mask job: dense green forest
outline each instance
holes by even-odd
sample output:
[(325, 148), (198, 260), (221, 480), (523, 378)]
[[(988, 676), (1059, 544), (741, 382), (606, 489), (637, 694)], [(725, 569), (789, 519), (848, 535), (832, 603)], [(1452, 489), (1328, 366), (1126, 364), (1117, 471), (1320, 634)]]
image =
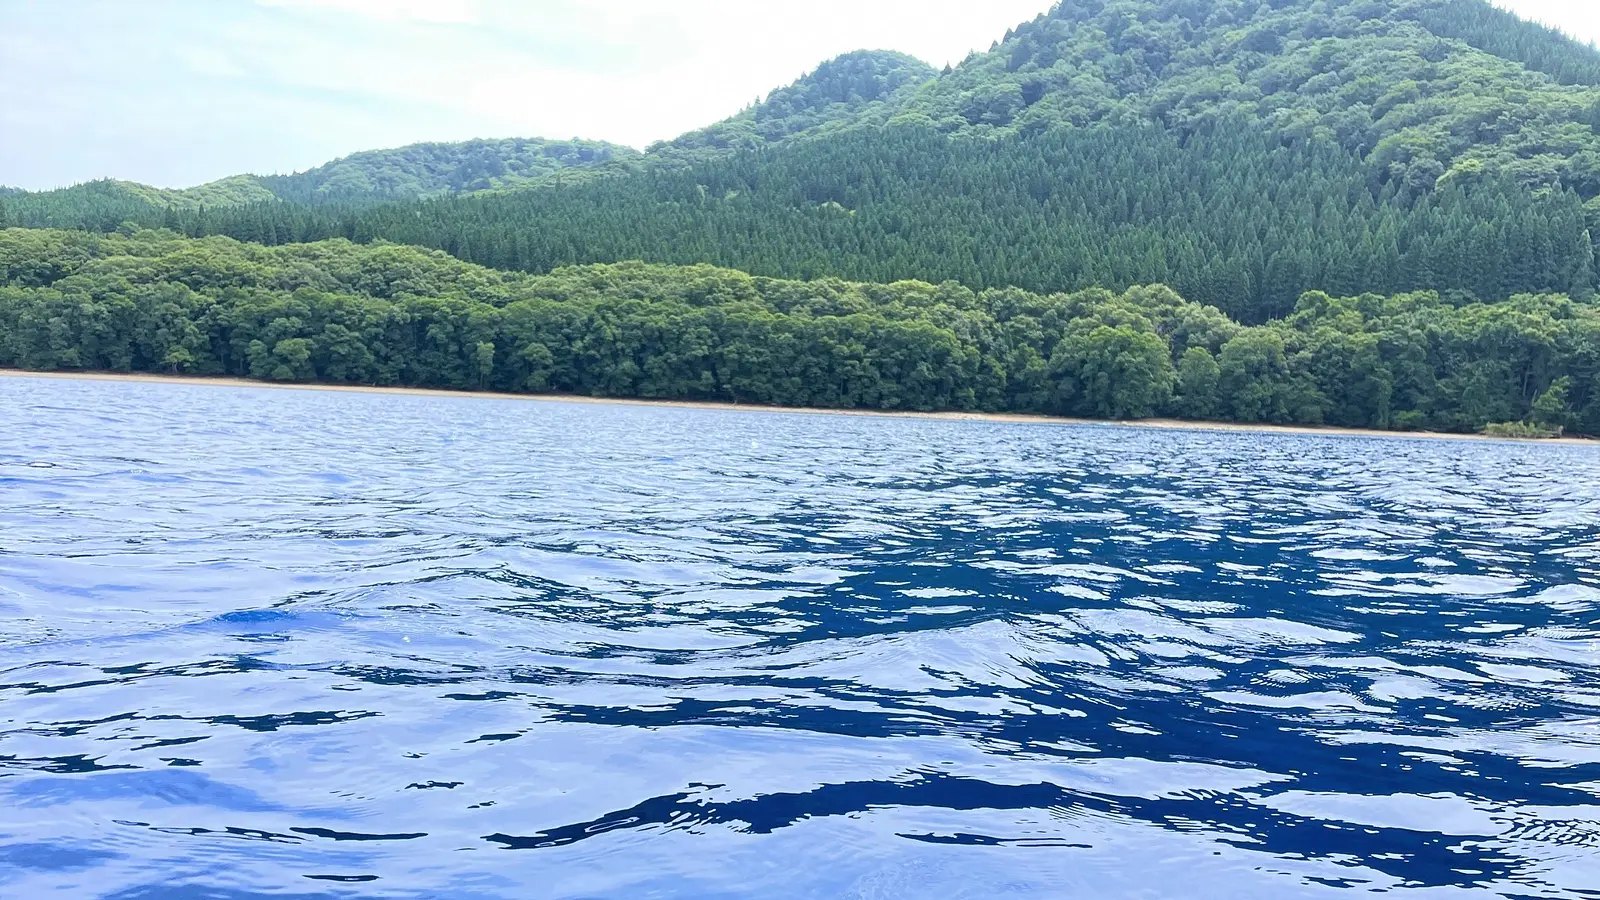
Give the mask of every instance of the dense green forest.
[(1252, 324), (1287, 314), (1307, 289), (1342, 294), (1439, 289), (1499, 300), (1519, 292), (1561, 292), (1583, 300), (1594, 295), (1594, 249), (1587, 223), (1596, 210), (1569, 189), (1530, 193), (1508, 179), (1449, 185), (1404, 204), (1373, 198), (1360, 163), (1328, 141), (1313, 140), (1287, 147), (1248, 128), (1224, 128), (1181, 144), (1156, 126), (1061, 128), (1021, 142), (945, 136), (923, 126), (857, 130), (790, 148), (746, 153), (636, 178), (608, 177), (569, 187), (353, 210), (275, 204), (130, 214), (114, 207), (94, 227), (109, 230), (127, 220), (197, 236), (216, 233), (271, 244), (341, 237), (364, 242), (375, 238), (434, 247), (487, 266), (538, 272), (569, 264), (637, 259), (685, 264), (707, 262), (765, 275), (806, 278), (830, 275), (865, 281), (955, 280), (974, 288), (1017, 286), (1042, 292), (1159, 282)]
[(596, 142), (486, 141), (363, 153), (296, 176), (234, 178), (178, 192), (107, 180), (47, 193), (0, 193), (0, 227), (73, 230), (3, 231), (0, 365), (235, 374), (250, 377), (898, 409), (988, 409), (1116, 417), (1157, 415), (1466, 431), (1514, 421), (1600, 434), (1600, 309), (1595, 306), (1600, 209), (1600, 51), (1477, 0), (1068, 0), (942, 73), (900, 53), (848, 53), (727, 120), (640, 153)]
[(1243, 421), (1477, 431), (1492, 423), (1520, 420), (1600, 434), (1600, 309), (1559, 296), (1522, 296), (1500, 304), (1458, 303), (1432, 292), (1338, 298), (1308, 292), (1285, 320), (1248, 328), (1163, 286), (1041, 294), (1010, 288), (975, 291), (953, 282), (875, 284), (769, 279), (720, 268), (629, 263), (572, 267), (537, 276), (483, 269), (438, 252), (387, 244), (357, 245), (344, 240), (273, 247), (147, 230), (116, 234), (10, 229), (0, 234), (0, 366), (235, 375), (274, 380), (464, 388), (878, 409), (1004, 410), (1113, 418), (1171, 415)]
[(773, 277), (956, 281), (975, 289), (1013, 285), (1040, 292), (1164, 283), (1245, 323), (1286, 316), (1308, 289), (1338, 294), (1457, 291), (1491, 302), (1522, 293), (1559, 292), (1586, 302), (1596, 290), (1595, 237), (1600, 230), (1600, 53), (1474, 0), (1068, 0), (945, 74), (896, 53), (857, 53), (835, 60), (734, 118), (636, 156), (595, 151), (579, 170), (599, 177), (542, 178), (529, 189), (468, 193), (501, 177), (480, 174), (507, 152), (496, 144), (441, 186), (438, 171), (423, 181), (450, 194), (436, 199), (374, 205), (377, 166), (363, 162), (360, 177), (308, 172), (295, 190), (263, 180), (283, 197), (317, 202), (166, 203), (86, 186), (66, 192), (0, 199), (0, 224), (113, 230), (124, 223), (275, 244), (342, 238), (426, 245), (487, 266), (541, 273), (563, 265), (633, 259), (683, 264), (706, 262)]

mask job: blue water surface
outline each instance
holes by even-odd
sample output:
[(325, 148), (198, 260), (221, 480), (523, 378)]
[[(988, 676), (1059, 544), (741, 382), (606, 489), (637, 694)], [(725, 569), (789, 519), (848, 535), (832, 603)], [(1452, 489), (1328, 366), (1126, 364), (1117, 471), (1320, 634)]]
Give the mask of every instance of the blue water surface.
[(0, 896), (209, 900), (272, 898), (1301, 898), (1386, 892), (1420, 898), (1600, 898), (1600, 447), (918, 420), (0, 377)]

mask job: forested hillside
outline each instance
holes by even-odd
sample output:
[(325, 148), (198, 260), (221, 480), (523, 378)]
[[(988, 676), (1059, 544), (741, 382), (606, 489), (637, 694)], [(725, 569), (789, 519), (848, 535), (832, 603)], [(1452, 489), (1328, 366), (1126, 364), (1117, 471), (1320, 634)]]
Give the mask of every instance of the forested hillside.
[[(1525, 292), (1561, 292), (1586, 303), (1596, 290), (1595, 235), (1600, 234), (1600, 53), (1474, 0), (1067, 0), (949, 72), (935, 73), (908, 57), (882, 53), (848, 54), (725, 123), (689, 135), (598, 177), (533, 188), (374, 206), (337, 198), (370, 192), (371, 178), (345, 193), (337, 165), (282, 196), (319, 196), (317, 204), (127, 205), (75, 194), (47, 204), (0, 198), (0, 223), (113, 230), (124, 222), (266, 242), (377, 238), (438, 248), (482, 265), (539, 272), (563, 265), (635, 258), (680, 264), (707, 262), (774, 277), (955, 280), (975, 289), (1012, 285), (1043, 292), (1159, 282), (1252, 324), (1289, 314), (1303, 292), (1457, 291), (1492, 302)], [(450, 186), (482, 187), (470, 170)]]
[(1309, 292), (1287, 320), (1248, 328), (1163, 286), (1040, 295), (1012, 288), (976, 292), (954, 283), (869, 284), (758, 278), (725, 269), (629, 263), (568, 268), (541, 277), (487, 270), (436, 252), (383, 244), (361, 246), (344, 241), (272, 247), (146, 231), (123, 235), (12, 229), (0, 232), (0, 367), (226, 374), (277, 380), (532, 391), (854, 408), (1004, 410), (1118, 418), (1163, 414), (1228, 420), (1477, 431), (1490, 423), (1520, 420), (1600, 434), (1600, 310), (1559, 296), (1519, 297), (1503, 304), (1455, 304), (1431, 292), (1340, 299)]
[(1208, 131), (1242, 113), (1286, 142), (1328, 137), (1368, 164), (1374, 185), (1396, 185), (1402, 198), (1435, 188), (1439, 182), (1507, 175), (1532, 190), (1566, 187), (1589, 199), (1600, 193), (1600, 53), (1492, 10), (1484, 0), (1063, 0), (1051, 13), (1017, 29), (992, 52), (972, 60), (911, 99), (904, 114), (926, 116), (943, 129), (1030, 133), (1059, 125), (1153, 119), (1178, 136)]
[(598, 141), (551, 141), (539, 139), (470, 140), (462, 143), (425, 143), (394, 149), (358, 153), (296, 175), (259, 177), (257, 181), (278, 199), (309, 204), (406, 199), (514, 187), (536, 181), (566, 169), (587, 167), (637, 156), (638, 150)]

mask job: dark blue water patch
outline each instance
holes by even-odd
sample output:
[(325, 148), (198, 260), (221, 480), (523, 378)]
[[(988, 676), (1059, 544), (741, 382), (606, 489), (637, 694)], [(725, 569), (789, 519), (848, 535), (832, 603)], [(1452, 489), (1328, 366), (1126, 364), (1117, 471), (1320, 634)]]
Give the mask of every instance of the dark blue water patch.
[(1583, 447), (950, 422), (0, 379), (5, 398), (53, 406), (0, 440), (0, 461), (52, 461), (0, 482), (0, 760), (0, 865), (16, 859), (0, 893), (71, 897), (1062, 897), (1300, 898), (1417, 891), (1445, 897), (1594, 898), (1600, 848), (1600, 451)]

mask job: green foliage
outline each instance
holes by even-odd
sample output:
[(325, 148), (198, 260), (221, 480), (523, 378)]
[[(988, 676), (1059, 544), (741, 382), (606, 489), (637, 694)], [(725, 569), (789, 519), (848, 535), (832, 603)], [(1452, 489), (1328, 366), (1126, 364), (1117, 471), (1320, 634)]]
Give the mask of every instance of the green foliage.
[(1572, 383), (1571, 376), (1564, 375), (1551, 382), (1550, 386), (1537, 396), (1531, 407), (1532, 419), (1537, 424), (1560, 431), (1570, 425), (1572, 414), (1568, 404)]
[(1236, 420), (1482, 430), (1489, 422), (1532, 420), (1600, 434), (1600, 310), (1557, 296), (1523, 296), (1498, 305), (1452, 303), (1434, 293), (1343, 297), (1307, 293), (1291, 318), (1247, 328), (1162, 286), (1043, 294), (1008, 288), (973, 291), (956, 283), (790, 281), (710, 267), (624, 263), (563, 268), (541, 276), (483, 269), (433, 250), (341, 240), (269, 247), (220, 238), (190, 239), (160, 229), (112, 234), (0, 229), (0, 366), (231, 375), (274, 380), (527, 391), (849, 408), (991, 410), (1135, 419), (1165, 412)]
[(1491, 437), (1521, 439), (1548, 439), (1560, 437), (1561, 433), (1556, 430), (1525, 422), (1505, 422), (1503, 423), (1492, 423), (1485, 426), (1483, 433)]
[(1531, 70), (1547, 74), (1561, 84), (1600, 85), (1600, 54), (1596, 54), (1592, 45), (1580, 42), (1554, 29), (1525, 20), (1484, 0), (1438, 0), (1400, 6), (1400, 16), (1413, 18), (1434, 33), (1443, 37), (1460, 39), (1477, 48), (1503, 58), (1521, 63)]
[(1220, 384), (1220, 368), (1212, 353), (1203, 346), (1191, 346), (1184, 352), (1177, 366), (1177, 395), (1175, 399), (1174, 412), (1181, 417), (1204, 420), (1214, 418), (1218, 411), (1218, 392)]
[(1102, 324), (1092, 327), (1070, 327), (1051, 355), (1051, 370), (1056, 379), (1059, 401), (1056, 411), (1068, 414), (1101, 418), (1145, 418), (1165, 409), (1171, 399), (1175, 376), (1169, 345), (1153, 332), (1126, 325), (1112, 327)]
[(1288, 314), (1308, 289), (1340, 294), (1456, 289), (1490, 301), (1525, 292), (1592, 296), (1595, 272), (1586, 205), (1570, 190), (1531, 194), (1504, 178), (1452, 184), (1408, 203), (1378, 202), (1368, 190), (1366, 168), (1330, 142), (1315, 139), (1291, 147), (1241, 126), (1181, 142), (1151, 125), (1058, 129), (1024, 140), (993, 141), (943, 136), (927, 126), (901, 125), (836, 133), (777, 150), (745, 153), (638, 176), (609, 177), (567, 186), (367, 208), (278, 204), (142, 213), (114, 204), (86, 206), (75, 224), (11, 201), (13, 222), (113, 230), (124, 222), (275, 244), (340, 237), (430, 246), (490, 267), (539, 272), (565, 265), (631, 259), (684, 264), (707, 262), (776, 277), (838, 276), (860, 281), (955, 280), (975, 289), (1015, 285), (1039, 292), (1167, 282), (1185, 296), (1252, 324)]

